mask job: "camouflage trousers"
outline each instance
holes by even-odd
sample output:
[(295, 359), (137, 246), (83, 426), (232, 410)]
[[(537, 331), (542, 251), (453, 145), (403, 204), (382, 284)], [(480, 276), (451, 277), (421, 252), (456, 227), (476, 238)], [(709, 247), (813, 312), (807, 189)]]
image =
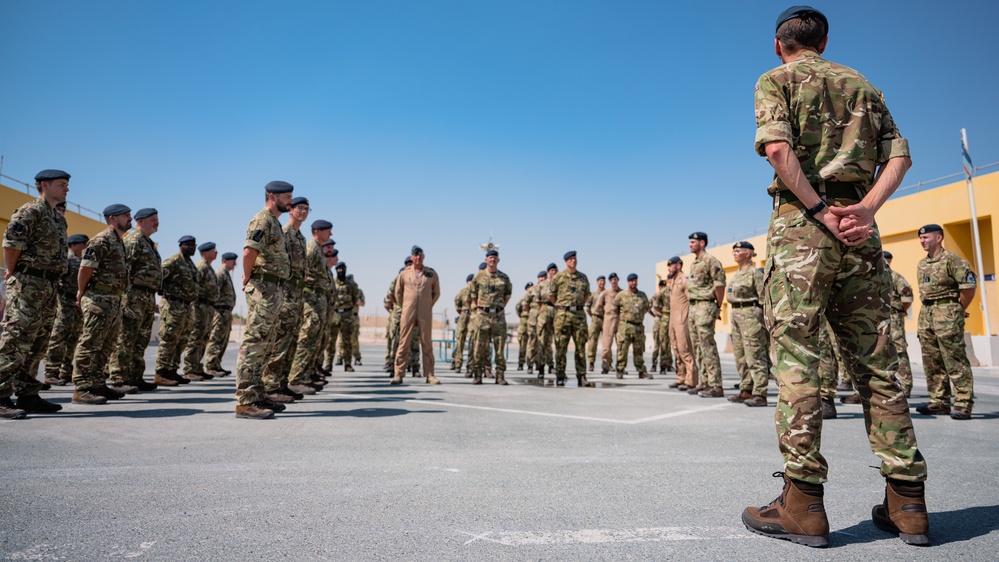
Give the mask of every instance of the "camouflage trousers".
[(592, 364), (595, 363), (597, 348), (600, 341), (602, 332), (604, 317), (603, 315), (592, 314), (589, 330), (586, 353), (588, 362)]
[(463, 312), (459, 317), (456, 323), (455, 338), (455, 347), (452, 354), (452, 363), (456, 370), (460, 370), (464, 362), (464, 358), (466, 342), (469, 334), (469, 324), (470, 312)]
[(538, 336), (537, 325), (538, 309), (533, 306), (528, 317), (527, 333), (528, 341), (527, 362), (530, 369), (539, 365), (538, 357)]
[(284, 296), (281, 286), (275, 283), (251, 278), (247, 284), (245, 291), (248, 312), (243, 340), (240, 346), (237, 358), (236, 377), (236, 400), (239, 405), (248, 405), (264, 400), (266, 394), (262, 379), (264, 369), (271, 356), (273, 346), (277, 336), (277, 328), (279, 324), (279, 314)]
[(818, 373), (820, 381), (820, 395), (822, 399), (835, 400), (836, 396), (839, 374), (842, 364), (838, 343), (827, 320), (821, 328), (818, 344), (819, 361), (818, 366)]
[(905, 335), (905, 324), (906, 312), (893, 309), (891, 313), (891, 338), (898, 356), (899, 365), (897, 373), (897, 377), (904, 391), (909, 395), (913, 386), (913, 380), (910, 360), (907, 350), (907, 343)]
[(522, 368), (527, 360), (529, 339), (527, 322), (529, 317), (525, 315), (519, 318), (517, 333), (518, 347), (518, 368)]
[(262, 382), (267, 393), (272, 393), (288, 385), (291, 366), (296, 350), (298, 336), (302, 322), (303, 306), (303, 292), (301, 287), (295, 287), (287, 283), (282, 286), (283, 292), (283, 297), (279, 311), (275, 339), (262, 374)]
[(209, 341), (205, 359), (205, 366), (206, 370), (217, 371), (222, 371), (222, 360), (227, 349), (231, 334), (233, 318), (232, 310), (228, 308), (220, 308), (216, 307), (212, 320), (212, 325), (209, 337)]
[(495, 373), (498, 377), (506, 372), (506, 333), (507, 327), (504, 312), (490, 313), (479, 311), (474, 327), (476, 345), (472, 370), (472, 374), (477, 377), (482, 377), (490, 363), (490, 354), (495, 363), (496, 369)]
[(322, 351), (321, 342), (329, 318), (328, 309), (328, 298), (324, 293), (310, 291), (303, 293), (303, 318), (297, 338), (298, 339), (290, 371), (289, 380), (289, 385), (305, 385), (311, 382), (311, 377), (316, 371), (317, 362)]
[(110, 382), (116, 385), (125, 385), (140, 382), (146, 367), (144, 355), (151, 338), (151, 332), (156, 310), (155, 293), (138, 288), (132, 287), (123, 298), (121, 318), (121, 327), (115, 348), (110, 360)]
[(394, 363), (394, 354), (397, 343), (398, 331), (398, 316), (394, 310), (389, 313), (389, 318), (386, 327), (386, 351), (385, 360), (387, 365), (390, 365)]
[(105, 386), (105, 370), (108, 366), (111, 354), (117, 342), (121, 324), (122, 304), (123, 296), (100, 293), (95, 293), (91, 291), (84, 294), (81, 300), (81, 308), (83, 315), (83, 328), (74, 357), (74, 365), (72, 381), (77, 390), (88, 390)]
[(565, 379), (566, 372), (568, 347), (571, 339), (574, 346), (574, 355), (575, 373), (577, 377), (586, 375), (587, 369), (585, 355), (588, 332), (585, 312), (579, 311), (558, 310), (554, 322), (554, 334), (556, 350), (555, 371), (558, 379)]
[(669, 325), (670, 313), (661, 313), (653, 327), (654, 342), (652, 360), (652, 371), (658, 370), (664, 371), (673, 367), (673, 358), (672, 347), (669, 334)]
[(7, 301), (0, 336), (0, 399), (8, 398), (16, 392), (19, 396), (37, 395), (41, 388), (41, 383), (37, 378), (37, 373), (29, 370), (31, 365), (37, 365), (45, 352), (55, 315), (57, 297), (54, 284), (46, 279), (22, 273), (15, 273), (6, 281)]
[(204, 373), (204, 368), (202, 362), (207, 348), (214, 311), (214, 306), (201, 302), (197, 302), (192, 305), (192, 320), (183, 357), (183, 367), (184, 373)]
[(539, 312), (537, 322), (538, 342), (537, 365), (546, 365), (551, 369), (554, 365), (554, 355), (553, 351), (555, 306), (543, 305)]
[(964, 340), (965, 323), (964, 310), (959, 302), (926, 304), (921, 308), (918, 319), (917, 335), (920, 343), (929, 396), (931, 405), (950, 407), (952, 393), (955, 407), (972, 410), (974, 390), (973, 378)]
[(76, 295), (67, 293), (58, 295), (56, 314), (49, 338), (45, 358), (45, 378), (60, 379), (67, 382), (71, 381), (73, 356), (82, 330), (82, 313), (76, 303)]
[(629, 347), (632, 348), (633, 358), (633, 363), (638, 373), (643, 374), (647, 374), (647, 370), (644, 360), (644, 355), (646, 343), (643, 323), (621, 320), (618, 327), (617, 334), (617, 354), (616, 371), (625, 371), (627, 364), (627, 358)]
[(761, 306), (745, 306), (740, 308), (732, 307), (731, 312), (731, 335), (734, 354), (740, 377), (740, 391), (750, 393), (756, 396), (767, 397), (767, 392), (769, 375), (767, 362), (768, 346), (766, 330), (764, 325), (763, 310)]
[(165, 371), (171, 372), (177, 370), (180, 364), (180, 354), (192, 321), (193, 305), (171, 298), (165, 297), (160, 299), (159, 306), (160, 311), (159, 340), (155, 368), (156, 372)]
[[(358, 314), (353, 315), (352, 329), (349, 337), (354, 361), (359, 362), (361, 361), (361, 357), (359, 341), (360, 319)], [(344, 338), (342, 338), (338, 347), (338, 352), (342, 358), (345, 352), (344, 345)]]
[(720, 387), (722, 383), (720, 358), (715, 337), (715, 324), (718, 316), (719, 306), (713, 301), (699, 301), (690, 305), (690, 319), (692, 326), (692, 331), (691, 335), (698, 354), (698, 362), (703, 384), (709, 387)]
[(846, 247), (822, 226), (793, 207), (782, 214), (774, 211), (768, 235), (768, 257), (764, 273), (764, 315), (776, 350), (775, 374), (779, 388), (775, 419), (780, 449), (785, 461), (785, 473), (792, 478), (813, 483), (825, 482), (829, 466), (820, 452), (822, 421), (818, 370), (821, 324), (827, 317), (843, 351), (843, 359), (856, 375), (855, 381), (862, 400), (866, 427), (871, 449), (881, 460), (881, 475), (908, 481), (921, 481), (926, 479), (926, 463), (918, 449), (906, 399), (895, 379), (898, 359), (892, 348), (889, 354), (882, 351), (888, 343), (889, 285), (890, 281), (877, 232), (860, 246)]
[[(401, 329), (401, 307), (393, 311), (392, 317), (394, 321), (392, 324), (393, 330), (393, 334), (391, 338), (392, 346), (390, 351), (388, 364), (394, 366), (397, 353)], [(409, 367), (419, 369), (420, 363), (420, 336), (418, 330), (414, 330), (410, 344), (410, 356)]]
[(330, 323), (329, 340), (327, 344), (327, 354), (330, 359), (330, 368), (332, 371), (333, 363), (333, 359), (336, 355), (336, 351), (338, 343), (342, 347), (341, 356), (344, 367), (351, 366), (353, 357), (353, 349), (351, 340), (351, 336), (353, 328), (353, 316), (351, 312), (339, 313), (334, 312), (330, 316)]

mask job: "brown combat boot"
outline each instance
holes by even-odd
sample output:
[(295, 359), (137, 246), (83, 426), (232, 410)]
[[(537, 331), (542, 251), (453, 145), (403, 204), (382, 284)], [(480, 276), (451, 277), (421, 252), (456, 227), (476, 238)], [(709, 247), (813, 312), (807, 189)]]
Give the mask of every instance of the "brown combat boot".
[(0, 401), (0, 419), (24, 419), (28, 413), (23, 410), (16, 408), (10, 398), (2, 398)]
[(477, 374), (473, 377), (472, 385), (473, 384), (482, 384), (482, 377)]
[(63, 386), (67, 384), (67, 382), (60, 378), (56, 377), (46, 376), (44, 379), (44, 383), (49, 384), (53, 386)]
[(497, 373), (495, 379), (495, 384), (500, 385), (507, 385), (510, 384), (506, 381), (504, 373)]
[(106, 397), (93, 393), (88, 389), (82, 390), (78, 389), (73, 392), (71, 400), (74, 403), (90, 405), (99, 405), (108, 403)]
[(747, 407), (765, 407), (769, 404), (766, 396), (753, 396), (743, 402)]
[(274, 414), (272, 410), (261, 408), (252, 404), (250, 405), (237, 405), (235, 409), (235, 415), (237, 418), (250, 419), (266, 419), (273, 418)]
[(692, 387), (688, 387), (687, 393), (692, 395), (696, 395), (702, 391), (707, 389), (706, 384), (699, 384)]
[(971, 420), (971, 411), (972, 410), (955, 406), (950, 414), (950, 418), (957, 420)]
[(291, 391), (298, 394), (307, 395), (313, 395), (317, 393), (316, 389), (310, 386), (304, 385), (290, 385), (286, 388)]
[(391, 385), (399, 385), (403, 384), (402, 376), (398, 375), (395, 375), (391, 377), (390, 382)]
[(840, 402), (844, 404), (862, 404), (862, 399), (858, 391), (852, 394), (841, 398)]
[[(822, 485), (795, 481), (786, 476), (784, 472), (774, 472), (773, 477), (782, 477), (785, 481), (784, 488), (781, 494), (767, 506), (759, 507), (747, 507), (742, 514), (742, 520), (748, 531), (768, 537), (786, 540), (813, 547), (824, 547), (828, 545), (829, 525), (824, 509)], [(802, 488), (809, 489), (810, 493), (806, 493)]]
[(754, 397), (749, 391), (742, 390), (738, 395), (733, 395), (728, 398), (729, 401), (735, 403), (743, 403)]
[(835, 404), (832, 398), (821, 398), (821, 411), (822, 419), (836, 419), (838, 414), (836, 409)]
[(639, 372), (637, 376), (641, 379), (647, 379), (652, 380), (654, 376), (647, 372)]
[(707, 388), (696, 395), (706, 398), (717, 398), (724, 397), (724, 392), (721, 386), (716, 386)]
[(290, 395), (279, 392), (273, 392), (266, 395), (268, 400), (273, 402), (282, 404), (293, 403), (295, 402), (295, 397)]
[(905, 482), (887, 479), (884, 503), (872, 507), (872, 516), (874, 524), (883, 531), (893, 534), (897, 534), (902, 541), (910, 545), (927, 546), (931, 543), (928, 536), (929, 530), (929, 524), (924, 495), (925, 485), (921, 482)]
[(154, 377), (153, 383), (157, 386), (173, 387), (179, 385), (178, 381), (166, 377), (166, 372), (157, 371)]
[(188, 381), (197, 382), (206, 380), (205, 378), (198, 373), (191, 372), (183, 374), (183, 378)]
[(435, 375), (429, 373), (426, 377), (426, 383), (429, 384), (433, 385), (437, 385), (441, 384), (440, 382)]
[(917, 407), (916, 411), (921, 414), (930, 416), (937, 415), (948, 415), (951, 413), (951, 409), (948, 405), (938, 404), (931, 404), (933, 403)]

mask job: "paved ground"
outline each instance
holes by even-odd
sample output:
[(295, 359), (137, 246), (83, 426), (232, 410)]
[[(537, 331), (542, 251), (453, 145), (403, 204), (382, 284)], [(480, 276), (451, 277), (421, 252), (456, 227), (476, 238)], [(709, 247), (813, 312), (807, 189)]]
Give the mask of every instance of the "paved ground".
[[(918, 550), (878, 531), (870, 521), (870, 506), (881, 501), (884, 486), (865, 440), (860, 406), (839, 406), (840, 418), (825, 425), (823, 449), (832, 466), (825, 502), (833, 531), (830, 550), (819, 551), (749, 534), (738, 519), (745, 505), (767, 503), (779, 493), (780, 481), (769, 476), (781, 467), (770, 409), (752, 409), (717, 399), (702, 399), (666, 389), (670, 376), (647, 381), (596, 376), (597, 389), (538, 387), (522, 373), (511, 372), (512, 386), (476, 385), (444, 368), (441, 387), (414, 382), (391, 388), (380, 369), (382, 349), (365, 347), (366, 364), (353, 374), (337, 373), (327, 390), (292, 407), (273, 421), (235, 420), (232, 377), (134, 396), (104, 407), (70, 405), (68, 388), (45, 393), (66, 407), (60, 414), (0, 423), (0, 560), (83, 560), (137, 558), (161, 560), (335, 560), (782, 559), (995, 559), (999, 544), (999, 420), (999, 374), (979, 370), (974, 421), (963, 422), (915, 416), (916, 433), (931, 470), (928, 491), (934, 547)], [(728, 393), (736, 376), (730, 355), (723, 366)], [(925, 402), (925, 385), (918, 370), (914, 405)], [(235, 365), (232, 349), (225, 365)]]

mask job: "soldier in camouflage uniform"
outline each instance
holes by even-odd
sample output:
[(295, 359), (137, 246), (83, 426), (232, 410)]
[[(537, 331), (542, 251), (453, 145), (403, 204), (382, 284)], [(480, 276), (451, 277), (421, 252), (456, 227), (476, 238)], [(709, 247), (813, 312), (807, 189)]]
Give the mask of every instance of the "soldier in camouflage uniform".
[(752, 259), (755, 255), (755, 249), (749, 242), (739, 241), (733, 247), (733, 256), (739, 268), (729, 281), (726, 298), (731, 306), (731, 334), (733, 349), (740, 377), (739, 394), (730, 397), (729, 401), (745, 403), (749, 406), (759, 407), (767, 405), (768, 369), (766, 357), (768, 353), (768, 343), (763, 318), (762, 300), (763, 290), (763, 273), (753, 265)]
[(547, 272), (541, 270), (537, 275), (537, 282), (528, 292), (526, 304), (529, 308), (527, 333), (528, 337), (528, 357), (527, 355), (528, 368), (527, 373), (532, 374), (534, 368), (541, 369), (538, 352), (539, 348), (538, 337), (537, 322), (541, 307), (539, 300), (538, 293), (541, 283), (547, 279)]
[(82, 258), (78, 278), (79, 286), (77, 296), (83, 315), (83, 330), (74, 357), (73, 382), (75, 389), (71, 400), (75, 403), (95, 405), (118, 399), (136, 388), (127, 386), (107, 387), (105, 383), (105, 370), (117, 340), (121, 324), (121, 307), (129, 276), (126, 253), (122, 237), (132, 226), (131, 210), (125, 205), (116, 204), (104, 208), (103, 215), (109, 226), (89, 241)]
[(537, 358), (538, 378), (542, 380), (545, 364), (550, 372), (554, 369), (554, 357), (553, 350), (555, 309), (549, 298), (551, 290), (550, 282), (558, 272), (556, 264), (552, 263), (547, 266), (546, 280), (538, 284), (537, 293), (539, 304), (539, 309), (537, 323), (538, 354)]
[[(354, 364), (361, 365), (361, 357), (359, 340), (360, 326), (359, 311), (361, 307), (365, 306), (365, 299), (364, 292), (358, 286), (358, 301), (355, 305), (353, 313), (353, 328), (350, 337), (351, 346), (353, 350)], [(337, 351), (342, 355), (344, 353), (343, 342), (343, 338)], [(356, 285), (353, 274), (347, 274), (348, 279)]]
[(227, 252), (222, 255), (222, 265), (216, 272), (216, 280), (219, 290), (218, 297), (214, 306), (215, 311), (212, 322), (205, 362), (205, 370), (208, 374), (218, 377), (224, 377), (232, 372), (222, 368), (222, 362), (231, 334), (233, 317), (232, 312), (235, 305), (235, 292), (231, 274), (235, 267), (238, 256), (231, 252)]
[(383, 306), (389, 314), (386, 330), (386, 337), (387, 341), (386, 350), (386, 360), (383, 370), (388, 373), (392, 373), (394, 364), (396, 348), (397, 349), (399, 328), (398, 323), (401, 307), (394, 299), (394, 295), (395, 285), (398, 279), (398, 275), (413, 262), (408, 256), (402, 269), (400, 269), (396, 276), (390, 284), (383, 300)]
[(605, 275), (601, 275), (596, 278), (597, 287), (596, 291), (591, 293), (590, 298), (586, 301), (585, 310), (590, 319), (588, 338), (586, 349), (587, 357), (587, 366), (589, 371), (593, 371), (595, 367), (596, 351), (601, 336), (603, 321), (604, 320), (602, 310), (598, 313), (595, 309), (596, 303), (602, 293), (605, 289), (606, 279)]
[(290, 403), (306, 394), (314, 394), (315, 390), (311, 388), (290, 389), (288, 381), (303, 316), (303, 284), (306, 248), (306, 240), (299, 230), (310, 213), (309, 200), (304, 197), (295, 197), (292, 201), (288, 222), (283, 228), (283, 232), (290, 271), (288, 279), (282, 287), (283, 297), (278, 319), (277, 335), (262, 375), (262, 379), (266, 393), (271, 401), (282, 403)]
[(202, 361), (207, 348), (213, 318), (215, 311), (214, 307), (218, 297), (218, 285), (216, 275), (211, 265), (217, 255), (216, 243), (212, 242), (206, 242), (198, 246), (201, 259), (196, 266), (197, 274), (198, 296), (192, 307), (190, 330), (185, 349), (183, 360), (185, 376), (194, 381), (212, 379), (213, 375), (206, 373)]
[(549, 300), (557, 311), (554, 323), (556, 352), (556, 386), (564, 386), (566, 378), (566, 368), (568, 347), (571, 339), (574, 346), (575, 371), (579, 387), (587, 386), (585, 353), (588, 333), (585, 306), (590, 299), (590, 288), (587, 276), (577, 270), (577, 251), (570, 251), (564, 254), (566, 269), (556, 274), (550, 284)]
[[(528, 282), (525, 286), (525, 295), (515, 304), (515, 310), (518, 317), (518, 328), (517, 332), (518, 342), (518, 371), (522, 371), (525, 363), (528, 359), (528, 347), (529, 343), (528, 324), (530, 317), (530, 302), (529, 291), (534, 286), (533, 282)], [(528, 367), (530, 370), (531, 366), (528, 362)]]
[(329, 294), (332, 288), (323, 248), (323, 244), (329, 240), (333, 223), (325, 220), (317, 220), (311, 224), (312, 239), (307, 243), (305, 259), (303, 297), (304, 302), (303, 321), (299, 333), (289, 379), (289, 388), (295, 392), (301, 387), (310, 387), (315, 391), (323, 387), (313, 382), (310, 375), (314, 374), (318, 356), (322, 353), (321, 340), (329, 315), (328, 306)]
[(888, 265), (891, 278), (891, 338), (897, 354), (899, 362), (897, 376), (907, 398), (910, 396), (913, 383), (910, 360), (907, 351), (907, 342), (905, 336), (905, 321), (907, 310), (911, 307), (913, 300), (913, 293), (911, 287), (905, 278), (896, 271), (890, 268), (892, 257), (890, 252), (885, 251), (883, 254)]
[[(67, 256), (69, 265), (67, 271), (60, 281), (56, 314), (49, 338), (45, 359), (45, 383), (52, 385), (62, 386), (72, 381), (72, 360), (79, 337), (82, 331), (82, 313), (76, 301), (78, 272), (81, 257), (89, 238), (83, 234), (75, 234), (67, 238), (69, 249)], [(35, 372), (34, 368), (29, 372)]]
[(490, 347), (492, 347), (496, 366), (495, 384), (506, 385), (505, 376), (506, 364), (505, 357), (506, 331), (505, 308), (512, 294), (512, 284), (508, 276), (497, 269), (499, 258), (498, 251), (494, 249), (486, 253), (487, 268), (477, 273), (468, 288), (466, 307), (475, 309), (478, 314), (474, 328), (477, 332), (475, 339), (476, 345), (472, 367), (473, 377), (473, 384), (481, 384), (486, 365), (490, 360)]
[[(38, 198), (23, 205), (14, 212), (6, 230), (3, 243), (6, 269), (4, 275), (7, 299), (0, 336), (0, 419), (19, 419), (31, 412), (56, 412), (62, 407), (37, 396), (42, 386), (30, 368), (45, 351), (54, 317), (59, 281), (67, 268), (66, 220), (55, 208), (56, 204), (66, 200), (70, 175), (60, 170), (44, 170), (35, 176)], [(17, 406), (10, 400), (15, 390), (19, 396)]]
[(180, 384), (187, 384), (192, 381), (177, 372), (186, 335), (192, 327), (193, 303), (197, 300), (199, 292), (197, 268), (191, 259), (196, 249), (196, 238), (187, 234), (178, 239), (179, 251), (165, 260), (162, 265), (162, 281), (160, 291), (162, 297), (159, 303), (160, 321), (154, 383), (160, 386), (176, 386)]
[[(477, 348), (478, 322), (479, 311), (474, 307), (470, 309), (468, 346), (469, 352), (469, 357), (472, 357)], [(491, 371), (492, 361), (490, 360), (485, 363), (484, 370), (484, 375), (491, 378), (493, 376)], [(481, 262), (478, 267), (479, 272), (485, 270), (487, 266), (485, 262)], [(472, 378), (471, 371), (466, 370), (466, 378)]]
[(333, 357), (337, 348), (338, 338), (342, 340), (343, 349), (342, 358), (345, 372), (354, 372), (352, 364), (353, 354), (352, 343), (350, 337), (354, 324), (353, 310), (359, 300), (359, 289), (353, 281), (347, 278), (346, 272), (347, 264), (340, 261), (335, 267), (336, 275), (333, 281), (332, 293), (332, 301), (330, 313), (330, 339), (328, 343), (328, 356)]
[(907, 142), (901, 137), (879, 91), (856, 71), (821, 59), (828, 37), (828, 21), (819, 11), (798, 5), (778, 16), (774, 46), (783, 65), (763, 75), (756, 84), (756, 152), (767, 157), (776, 174), (768, 192), (774, 198), (764, 279), (764, 312), (776, 351), (775, 374), (780, 388), (775, 416), (780, 448), (785, 460), (783, 493), (769, 505), (745, 508), (741, 519), (752, 532), (817, 547), (828, 545), (829, 526), (822, 501), (828, 465), (820, 453), (822, 419), (816, 354), (822, 319), (828, 318), (853, 372), (863, 403), (867, 433), (872, 450), (881, 460), (881, 474), (886, 478), (885, 499), (872, 510), (875, 525), (911, 544), (928, 544), (929, 526), (924, 497), (926, 464), (917, 446), (905, 395), (895, 379), (896, 354), (879, 352), (888, 343), (889, 310), (888, 277), (874, 220), (875, 213), (899, 185), (910, 164)]
[(703, 397), (714, 398), (723, 397), (721, 366), (715, 335), (715, 323), (720, 317), (720, 309), (725, 294), (726, 276), (719, 260), (705, 251), (709, 236), (703, 232), (694, 232), (689, 237), (689, 247), (695, 258), (690, 267), (687, 291), (690, 309), (691, 334), (696, 349), (701, 376), (701, 384), (687, 392)]
[(668, 327), (670, 315), (670, 294), (667, 279), (660, 279), (658, 284), (659, 289), (650, 300), (651, 312), (655, 318), (653, 329), (654, 341), (652, 364), (652, 371), (658, 370), (661, 375), (673, 370), (673, 356)]
[[(920, 243), (927, 254), (917, 265), (917, 277), (922, 305), (918, 319), (918, 333), (930, 400), (929, 404), (916, 408), (923, 415), (950, 415), (953, 419), (970, 420), (974, 399), (973, 377), (964, 341), (966, 311), (974, 297), (977, 286), (977, 279), (968, 262), (942, 247), (944, 232), (939, 225), (931, 224), (923, 227), (918, 231)], [(951, 394), (954, 402), (951, 409)]]
[(132, 386), (141, 391), (156, 390), (157, 384), (146, 382), (143, 377), (146, 365), (144, 355), (149, 343), (156, 310), (155, 296), (162, 283), (162, 259), (150, 237), (159, 229), (158, 212), (152, 208), (145, 208), (135, 212), (136, 228), (125, 235), (123, 241), (129, 273), (129, 285), (123, 300), (121, 326), (116, 347), (110, 362), (110, 383), (115, 386)]
[(466, 279), (466, 287), (461, 289), (456, 295), (454, 301), (456, 313), (459, 314), (456, 321), (455, 340), (455, 347), (452, 354), (452, 364), (451, 369), (460, 372), (462, 367), (464, 357), (466, 340), (469, 332), (469, 321), (471, 316), (471, 312), (467, 305), (469, 291), (475, 274), (469, 274)]
[(332, 299), (332, 293), (333, 277), (332, 270), (338, 262), (338, 250), (334, 248), (335, 243), (332, 239), (321, 244), (327, 270), (328, 287), (326, 305), (326, 316), (323, 321), (322, 336), (318, 339), (319, 343), (313, 366), (310, 370), (310, 378), (318, 390), (327, 384), (326, 377), (333, 374), (323, 366), (325, 353), (329, 338), (329, 310)]
[(265, 206), (248, 224), (243, 257), (242, 286), (247, 299), (248, 312), (244, 336), (238, 352), (236, 374), (236, 417), (247, 419), (264, 419), (273, 417), (274, 412), (283, 410), (284, 406), (267, 398), (262, 378), (266, 363), (272, 355), (284, 293), (281, 289), (290, 276), (289, 258), (279, 217), (291, 209), (293, 185), (282, 181), (272, 181), (265, 186)]
[(647, 371), (644, 360), (645, 343), (644, 318), (650, 309), (648, 298), (644, 292), (637, 289), (638, 277), (634, 272), (627, 276), (628, 289), (620, 292), (615, 296), (612, 307), (619, 320), (619, 325), (617, 333), (617, 348), (616, 377), (620, 379), (626, 374), (627, 358), (629, 346), (633, 348), (633, 364), (638, 372), (639, 378), (653, 378)]

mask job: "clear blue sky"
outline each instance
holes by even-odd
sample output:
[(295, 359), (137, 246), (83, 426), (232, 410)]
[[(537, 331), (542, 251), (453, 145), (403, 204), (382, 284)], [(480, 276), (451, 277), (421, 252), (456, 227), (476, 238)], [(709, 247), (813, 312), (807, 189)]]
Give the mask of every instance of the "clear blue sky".
[[(161, 229), (155, 238), (167, 256), (182, 233), (217, 242), (222, 251), (240, 251), (247, 221), (261, 207), (265, 182), (283, 178), (312, 200), (313, 218), (331, 219), (341, 255), (366, 292), (371, 314), (412, 244), (420, 244), (443, 280), (442, 311), (483, 256), (478, 247), (492, 232), (518, 297), (536, 272), (571, 248), (580, 251), (580, 269), (590, 275), (637, 272), (643, 289), (652, 292), (654, 263), (686, 250), (686, 235), (700, 229), (719, 242), (766, 226), (770, 201), (764, 192), (772, 171), (753, 151), (753, 87), (758, 76), (778, 64), (772, 48), (774, 19), (788, 1), (698, 3), (577, 1), (222, 2), (40, 1), (0, 3), (0, 150), (5, 156), (3, 174), (29, 181), (40, 168), (62, 168), (72, 173), (70, 200), (96, 210), (114, 202), (160, 209)], [(913, 153), (914, 165), (904, 185), (960, 171), (959, 128), (967, 127), (976, 165), (999, 160), (997, 5), (993, 2), (863, 2), (850, 0), (815, 4), (832, 22), (827, 58), (858, 68), (882, 91)]]

